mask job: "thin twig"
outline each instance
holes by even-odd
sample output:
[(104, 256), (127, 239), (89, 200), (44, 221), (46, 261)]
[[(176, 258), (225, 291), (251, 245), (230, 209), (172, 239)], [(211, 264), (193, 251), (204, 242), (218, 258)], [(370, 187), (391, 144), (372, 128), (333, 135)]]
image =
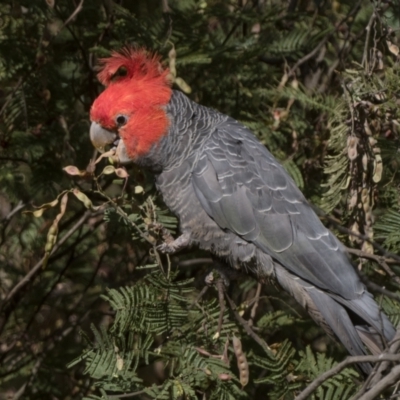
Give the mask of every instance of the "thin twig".
[[(38, 272), (42, 268), (43, 264), (47, 258), (45, 255), (14, 287), (13, 287), (6, 297), (3, 303), (3, 309), (5, 304), (9, 303), (12, 298), (24, 287), (28, 284), (33, 277), (35, 277)], [(86, 221), (88, 219), (98, 214), (100, 212), (93, 213), (92, 211), (88, 210), (79, 220), (56, 244), (51, 252), (50, 257), (80, 228)]]
[(224, 282), (223, 278), (219, 277), (216, 282), (216, 286), (218, 293), (218, 297), (220, 308), (219, 318), (218, 320), (217, 333), (218, 337), (220, 337), (220, 333), (222, 329), (224, 313), (225, 309), (224, 295), (225, 291)]
[[(116, 399), (134, 397), (143, 394), (145, 394), (147, 391), (147, 389), (146, 389), (138, 391), (129, 393), (128, 393), (117, 395), (108, 395), (108, 398), (111, 399)], [(162, 385), (160, 385), (156, 387), (162, 387)]]
[(377, 284), (369, 280), (366, 276), (356, 269), (356, 271), (358, 274), (362, 282), (370, 289), (382, 294), (399, 302), (400, 302), (400, 295), (397, 294), (383, 288)]
[(76, 8), (63, 24), (60, 30), (67, 26), (76, 16), (82, 9), (83, 7), (84, 0), (81, 0), (77, 7)]
[(315, 205), (311, 205), (314, 211), (319, 215), (321, 220), (325, 219), (333, 224), (340, 232), (348, 234), (361, 239), (368, 242), (375, 248), (381, 252), (385, 258), (395, 260), (400, 264), (400, 256), (396, 254), (390, 252), (385, 249), (380, 245), (367, 236), (362, 234), (356, 233), (351, 230), (347, 228), (342, 226), (336, 219), (330, 216), (323, 211)]
[(391, 269), (387, 263), (387, 261), (385, 257), (373, 254), (368, 253), (358, 249), (348, 248), (347, 247), (347, 251), (351, 254), (357, 255), (357, 256), (361, 258), (370, 259), (376, 261), (385, 271), (396, 283), (400, 285), (400, 277), (397, 276)]
[[(384, 353), (377, 356), (368, 355), (360, 356), (352, 356), (348, 357), (334, 367), (319, 376), (309, 385), (299, 395), (295, 397), (295, 400), (307, 400), (312, 393), (324, 382), (337, 374), (348, 366), (353, 364), (364, 363), (380, 363), (385, 361), (400, 362), (400, 354), (386, 354)], [(373, 399), (371, 396), (369, 399)], [(367, 400), (365, 397), (363, 400)]]
[(161, 0), (162, 6), (162, 12), (165, 13), (170, 13), (171, 11), (170, 6), (169, 8), (168, 0)]
[(248, 335), (254, 339), (263, 349), (267, 354), (273, 357), (275, 355), (273, 355), (271, 350), (267, 343), (261, 338), (257, 335), (249, 325), (247, 321), (242, 318), (237, 311), (235, 303), (233, 301), (225, 291), (225, 296), (235, 317), (237, 320), (243, 327)]
[(368, 48), (372, 25), (376, 18), (376, 14), (374, 9), (367, 26), (365, 29), (367, 33), (366, 32), (366, 37), (364, 47), (363, 57), (362, 60), (361, 65), (364, 66), (366, 71), (367, 71), (368, 63)]
[(375, 385), (366, 393), (360, 397), (355, 397), (354, 400), (372, 400), (377, 399), (377, 396), (390, 386), (395, 384), (400, 378), (400, 365), (397, 365), (390, 371), (388, 375), (387, 375)]
[(23, 84), (24, 80), (25, 77), (20, 77), (18, 81), (11, 92), (11, 93), (8, 94), (7, 99), (0, 110), (0, 115), (2, 115), (15, 94), (21, 85)]
[(2, 219), (8, 221), (9, 220), (19, 211), (25, 207), (26, 207), (26, 203), (25, 203), (21, 201)]
[(342, 26), (348, 19), (353, 17), (358, 11), (361, 5), (362, 1), (363, 0), (359, 0), (352, 10), (338, 23), (333, 31), (326, 35), (316, 47), (309, 53), (296, 62), (296, 64), (290, 69), (288, 73), (288, 77), (292, 76), (297, 69), (298, 68), (307, 61), (314, 57), (320, 50), (331, 38), (335, 33), (337, 33)]
[(263, 285), (259, 282), (258, 282), (255, 296), (253, 300), (254, 303), (250, 313), (250, 318), (248, 322), (251, 327), (253, 325), (253, 321), (255, 317), (257, 308), (258, 308), (260, 297), (262, 286)]
[[(360, 397), (372, 387), (380, 381), (381, 381), (382, 377), (387, 370), (389, 366), (389, 362), (384, 361), (380, 364), (379, 368), (375, 368), (364, 383), (362, 387), (359, 391), (356, 397), (358, 396)], [(397, 354), (398, 350), (400, 346), (400, 329), (398, 329), (395, 335), (390, 344), (389, 349), (384, 353), (391, 354)]]

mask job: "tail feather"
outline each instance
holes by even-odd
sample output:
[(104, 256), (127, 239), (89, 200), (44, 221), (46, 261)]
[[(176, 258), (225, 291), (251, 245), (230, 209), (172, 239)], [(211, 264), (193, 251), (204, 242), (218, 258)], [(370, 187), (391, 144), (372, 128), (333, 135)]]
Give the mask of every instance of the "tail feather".
[(384, 339), (388, 342), (394, 337), (396, 331), (395, 329), (387, 317), (380, 309), (370, 293), (366, 291), (357, 299), (347, 300), (337, 295), (331, 294), (330, 296), (347, 308), (353, 312), (372, 327), (377, 332), (381, 333)]
[(361, 341), (365, 344), (372, 355), (379, 355), (384, 347), (386, 347), (382, 339), (382, 336), (372, 329), (365, 326), (355, 326), (357, 332), (360, 337)]
[[(349, 300), (337, 295), (325, 292), (294, 275), (279, 265), (275, 265), (275, 271), (277, 280), (284, 290), (293, 296), (309, 313), (314, 320), (332, 337), (340, 341), (346, 348), (351, 355), (362, 355), (367, 354), (367, 349), (373, 354), (380, 354), (395, 334), (395, 330), (386, 315), (382, 313), (370, 293), (365, 292), (357, 299)], [(369, 374), (373, 367), (367, 363), (361, 363), (360, 367), (364, 373)]]

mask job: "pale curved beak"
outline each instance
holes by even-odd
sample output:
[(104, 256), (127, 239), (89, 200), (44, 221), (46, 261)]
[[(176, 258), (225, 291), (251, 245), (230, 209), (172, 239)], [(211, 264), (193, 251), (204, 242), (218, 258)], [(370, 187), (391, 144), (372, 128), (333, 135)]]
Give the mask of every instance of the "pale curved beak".
[(111, 132), (101, 127), (101, 125), (93, 121), (90, 128), (90, 138), (93, 145), (100, 153), (104, 153), (106, 149), (106, 146), (110, 145), (116, 141), (118, 137), (114, 132)]
[(103, 128), (101, 125), (93, 121), (90, 128), (90, 138), (93, 145), (99, 152), (104, 153), (107, 146), (115, 149), (115, 156), (119, 163), (124, 164), (132, 162), (127, 153), (125, 144), (121, 138), (115, 133)]

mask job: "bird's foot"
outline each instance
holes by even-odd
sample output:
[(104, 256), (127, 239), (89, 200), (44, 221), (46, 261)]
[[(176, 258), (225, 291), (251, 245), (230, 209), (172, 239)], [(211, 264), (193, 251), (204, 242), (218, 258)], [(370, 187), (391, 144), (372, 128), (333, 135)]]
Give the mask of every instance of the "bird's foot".
[(180, 236), (177, 239), (173, 240), (172, 236), (166, 240), (161, 245), (157, 246), (157, 250), (165, 254), (172, 254), (186, 247), (190, 244), (190, 234), (186, 233), (185, 233)]

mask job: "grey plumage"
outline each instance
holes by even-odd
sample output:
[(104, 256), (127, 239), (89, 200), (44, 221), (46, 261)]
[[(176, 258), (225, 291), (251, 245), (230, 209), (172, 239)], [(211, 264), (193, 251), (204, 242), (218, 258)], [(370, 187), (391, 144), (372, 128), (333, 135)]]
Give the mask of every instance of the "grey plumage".
[[(92, 107), (91, 141), (102, 150), (106, 144), (114, 144), (120, 162), (133, 161), (152, 170), (156, 177), (156, 183), (167, 205), (180, 221), (181, 236), (171, 243), (161, 245), (160, 249), (166, 252), (173, 252), (188, 245), (195, 245), (214, 254), (235, 268), (249, 272), (261, 282), (274, 279), (306, 309), (314, 320), (331, 336), (341, 341), (351, 355), (366, 354), (365, 345), (373, 354), (382, 351), (387, 342), (393, 338), (395, 329), (360, 281), (348, 258), (345, 249), (332, 233), (324, 227), (286, 171), (248, 129), (230, 117), (192, 102), (180, 92), (174, 92), (165, 109), (169, 122), (169, 130), (146, 152), (130, 156), (124, 138), (136, 141), (133, 131), (130, 138), (125, 127), (109, 131), (101, 125), (102, 121), (110, 121), (110, 115), (101, 114), (105, 110), (103, 93)], [(129, 64), (132, 71), (136, 71), (132, 54), (122, 62)], [(361, 368), (367, 373), (372, 369), (369, 364), (360, 364)], [(113, 103), (113, 119), (118, 111)], [(113, 98), (112, 84), (109, 89)], [(130, 114), (125, 117), (125, 122), (129, 120)], [(141, 130), (137, 125), (133, 130)]]
[[(164, 251), (174, 251), (183, 246), (193, 244), (211, 252), (227, 261), (235, 268), (244, 268), (250, 271), (260, 280), (273, 278), (302, 305), (308, 310), (313, 319), (323, 327), (329, 335), (339, 339), (352, 355), (365, 354), (364, 342), (374, 353), (394, 336), (395, 331), (392, 325), (360, 281), (350, 262), (343, 246), (329, 230), (325, 228), (285, 170), (247, 128), (231, 118), (192, 102), (179, 92), (175, 92), (166, 110), (171, 122), (169, 132), (141, 162), (145, 165), (156, 167), (156, 182), (166, 204), (179, 218), (183, 238)], [(367, 374), (371, 368), (368, 364), (362, 364), (362, 368)], [(354, 315), (358, 316), (356, 323), (352, 321)]]

